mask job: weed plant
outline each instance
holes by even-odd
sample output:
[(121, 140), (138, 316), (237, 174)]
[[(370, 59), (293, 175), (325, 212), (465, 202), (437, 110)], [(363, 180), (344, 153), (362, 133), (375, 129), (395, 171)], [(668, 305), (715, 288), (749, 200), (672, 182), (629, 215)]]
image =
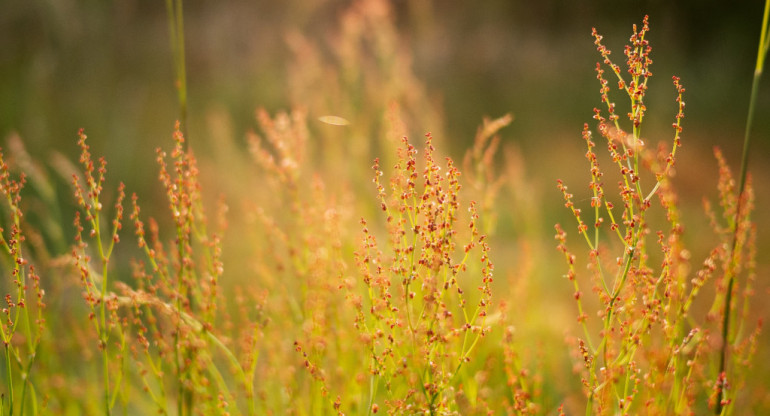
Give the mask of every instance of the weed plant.
[(0, 411), (4, 414), (13, 414), (15, 409), (22, 409), (27, 402), (35, 412), (38, 407), (38, 393), (34, 384), (30, 382), (29, 377), (37, 358), (39, 349), (46, 326), (44, 297), (45, 291), (41, 288), (40, 278), (34, 267), (25, 256), (25, 234), (22, 229), (21, 191), (27, 181), (24, 175), (14, 178), (0, 153), (0, 187), (4, 197), (3, 214), (5, 227), (0, 228), (0, 245), (3, 251), (3, 268), (7, 278), (2, 287), (7, 288), (2, 307), (2, 324), (0, 328), (4, 348), (3, 382), (5, 386), (0, 403)]
[[(674, 178), (684, 136), (685, 87), (674, 76), (672, 139), (657, 146), (645, 139), (646, 93), (652, 74), (648, 19), (633, 28), (624, 68), (614, 62), (596, 29), (592, 32), (602, 61), (596, 67), (602, 109), (594, 109), (595, 128), (583, 126), (589, 176), (587, 200), (575, 198), (562, 180), (557, 183), (577, 227), (556, 225), (557, 253), (539, 250), (542, 235), (532, 223), (542, 222), (536, 194), (523, 171), (523, 158), (514, 147), (503, 147), (506, 167), (497, 167), (501, 130), (514, 120), (511, 115), (483, 122), (460, 168), (441, 152), (441, 132), (415, 142), (409, 128), (433, 117), (416, 78), (410, 72), (386, 1), (361, 0), (343, 14), (337, 55), (330, 63), (299, 33), (288, 38), (297, 55), (291, 90), (296, 97), (320, 72), (341, 74), (291, 112), (256, 111), (256, 130), (248, 135), (248, 151), (240, 152), (230, 138), (215, 135), (218, 155), (199, 160), (185, 138), (186, 96), (181, 1), (167, 1), (182, 119), (174, 128), (171, 151), (157, 149), (158, 192), (165, 200), (165, 217), (149, 218), (140, 208), (154, 199), (126, 193), (125, 185), (108, 181), (106, 160), (93, 157), (83, 129), (79, 132), (80, 166), (55, 158), (53, 177), (25, 159), (22, 145), (12, 141), (13, 164), (0, 155), (0, 189), (5, 197), (1, 212), (3, 353), (0, 415), (75, 414), (254, 415), (401, 414), (742, 414), (766, 404), (743, 388), (749, 384), (766, 393), (760, 378), (751, 374), (761, 326), (751, 302), (756, 276), (757, 228), (751, 220), (754, 198), (751, 179), (742, 168), (738, 187), (720, 150), (714, 150), (719, 174), (717, 204), (705, 203), (714, 249), (704, 254), (686, 247), (687, 229)], [(63, 176), (70, 184), (75, 203), (72, 225), (38, 219), (62, 218), (64, 198), (54, 190)], [(524, 224), (516, 244), (504, 244), (498, 221), (508, 210)], [(560, 289), (551, 286), (561, 273), (574, 301), (559, 297)], [(334, 119), (330, 103), (357, 102)], [(62, 249), (65, 229), (75, 229), (69, 249)], [(567, 337), (567, 346), (552, 342), (554, 330)], [(571, 308), (569, 321), (559, 320), (561, 305)], [(213, 114), (211, 125), (226, 125), (226, 116)], [(21, 197), (27, 179), (26, 170), (34, 189)], [(567, 266), (552, 265), (561, 256)]]
[[(589, 188), (592, 193), (588, 221), (561, 180), (558, 185), (578, 224), (578, 231), (588, 246), (588, 279), (580, 273), (579, 260), (567, 248), (565, 230), (557, 224), (557, 239), (568, 265), (567, 279), (572, 282), (583, 334), (576, 339), (577, 354), (585, 362), (581, 377), (587, 398), (587, 413), (605, 414), (624, 413), (678, 414), (696, 412), (698, 400), (704, 400), (704, 393), (722, 391), (723, 398), (711, 396), (712, 406), (726, 406), (745, 376), (745, 369), (727, 373), (713, 371), (722, 343), (729, 343), (735, 349), (730, 356), (738, 363), (751, 361), (760, 327), (741, 334), (729, 333), (725, 339), (720, 338), (720, 328), (716, 325), (726, 313), (727, 279), (739, 270), (748, 276), (742, 302), (747, 311), (752, 284), (755, 254), (752, 249), (755, 231), (750, 220), (753, 197), (750, 186), (742, 198), (746, 198), (743, 211), (736, 211), (738, 198), (732, 177), (720, 153), (716, 153), (720, 168), (720, 203), (727, 225), (719, 224), (714, 213), (709, 210), (714, 230), (723, 239), (704, 261), (694, 278), (689, 275), (689, 253), (680, 240), (684, 227), (677, 205), (677, 196), (670, 179), (675, 165), (677, 149), (681, 146), (685, 103), (683, 97), (685, 90), (677, 77), (673, 78), (678, 109), (674, 119), (672, 144), (649, 149), (642, 139), (641, 130), (646, 112), (644, 99), (651, 73), (650, 45), (645, 37), (649, 29), (646, 17), (640, 29), (635, 26), (630, 45), (625, 48), (627, 72), (613, 63), (600, 35), (594, 30), (595, 43), (604, 63), (617, 78), (618, 89), (628, 98), (628, 133), (624, 129), (616, 105), (609, 97), (611, 89), (601, 63), (596, 68), (604, 111), (594, 110), (599, 132), (606, 144), (611, 163), (616, 166), (620, 177), (617, 196), (612, 197), (605, 193), (604, 178), (589, 125), (585, 124), (583, 132), (591, 174)], [(693, 307), (703, 286), (714, 280), (717, 288), (712, 306), (707, 316), (699, 316)], [(594, 325), (584, 308), (587, 284), (598, 299), (598, 322)], [(725, 248), (733, 231), (737, 236), (736, 253), (731, 255)], [(742, 327), (753, 326), (745, 312), (737, 323)], [(663, 215), (654, 216), (658, 207)]]

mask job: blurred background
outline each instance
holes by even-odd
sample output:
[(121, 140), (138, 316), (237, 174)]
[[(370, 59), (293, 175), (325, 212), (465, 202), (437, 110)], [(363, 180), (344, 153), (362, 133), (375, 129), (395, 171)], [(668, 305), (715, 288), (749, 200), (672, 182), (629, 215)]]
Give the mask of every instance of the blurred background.
[[(760, 0), (736, 3), (644, 1), (631, 2), (419, 1), (387, 1), (381, 10), (367, 11), (348, 0), (210, 1), (193, 0), (183, 3), (188, 96), (187, 134), (193, 148), (222, 162), (232, 154), (218, 150), (223, 139), (238, 149), (246, 149), (245, 133), (258, 128), (253, 111), (264, 107), (269, 113), (298, 107), (307, 110), (311, 129), (347, 146), (370, 142), (383, 133), (382, 121), (388, 102), (400, 102), (408, 119), (408, 134), (415, 138), (430, 131), (447, 145), (441, 150), (461, 160), (483, 117), (497, 118), (511, 112), (516, 120), (500, 132), (504, 146), (513, 145), (524, 155), (522, 166), (544, 216), (541, 229), (550, 239), (551, 225), (565, 217), (554, 183), (557, 178), (569, 179), (585, 169), (580, 131), (584, 122), (594, 127), (592, 108), (601, 106), (594, 68), (598, 59), (590, 29), (596, 26), (619, 65), (633, 24), (650, 15), (653, 74), (646, 102), (649, 109), (643, 134), (649, 144), (671, 140), (671, 125), (676, 110), (671, 75), (679, 75), (686, 89), (683, 147), (679, 157), (677, 183), (684, 205), (699, 211), (702, 197), (714, 197), (717, 171), (711, 147), (720, 146), (737, 175), (763, 5)], [(166, 8), (162, 1), (7, 0), (0, 15), (0, 138), (21, 137), (34, 161), (48, 161), (58, 152), (75, 161), (77, 129), (84, 128), (96, 153), (107, 157), (113, 177), (126, 181), (129, 191), (158, 193), (152, 160), (156, 146), (169, 146), (174, 121), (180, 118)], [(756, 177), (759, 230), (767, 229), (770, 133), (770, 95), (767, 78), (761, 87), (755, 122), (751, 171)], [(331, 114), (350, 119), (352, 128), (343, 133), (326, 131), (316, 117)], [(341, 162), (365, 166), (382, 152), (373, 144)], [(760, 233), (760, 248), (769, 248), (766, 233)]]
[[(398, 49), (408, 51), (410, 68), (441, 117), (443, 126), (413, 126), (424, 131), (442, 128), (455, 151), (466, 148), (483, 116), (498, 117), (511, 111), (517, 119), (505, 132), (505, 141), (516, 141), (534, 157), (561, 139), (580, 143), (578, 133), (599, 103), (594, 68), (597, 57), (590, 29), (596, 26), (619, 62), (632, 25), (650, 14), (655, 76), (651, 84), (649, 125), (652, 130), (671, 124), (674, 108), (671, 75), (679, 75), (687, 89), (686, 147), (723, 146), (733, 164), (740, 147), (763, 4), (757, 0), (728, 5), (721, 1), (691, 2), (642, 1), (622, 3), (603, 1), (572, 3), (558, 2), (490, 1), (479, 2), (445, 1), (392, 1), (390, 16), (398, 33)], [(0, 135), (18, 132), (34, 155), (44, 156), (51, 148), (74, 156), (76, 130), (82, 126), (117, 169), (127, 172), (134, 161), (143, 159), (168, 137), (178, 115), (170, 44), (164, 1), (147, 1), (7, 0), (0, 16)], [(333, 0), (291, 1), (234, 1), (214, 2), (195, 0), (184, 3), (189, 100), (189, 132), (204, 131), (205, 115), (214, 108), (225, 111), (233, 120), (233, 136), (240, 138), (254, 123), (253, 110), (261, 106), (272, 112), (301, 104), (302, 92), (291, 86), (292, 66), (297, 64), (297, 34), (316, 45), (322, 54), (334, 56), (334, 34), (340, 32), (342, 14), (352, 2)], [(770, 96), (762, 87), (756, 123), (754, 168), (761, 169), (770, 143), (768, 137)], [(201, 140), (204, 133), (192, 133), (191, 141)]]
[[(254, 109), (264, 108), (271, 112), (304, 106), (312, 119), (325, 114), (344, 116), (356, 124), (368, 101), (399, 100), (412, 103), (410, 134), (417, 136), (431, 130), (449, 146), (443, 150), (461, 159), (483, 118), (513, 113), (516, 121), (501, 131), (503, 142), (517, 145), (525, 156), (525, 170), (547, 201), (561, 198), (552, 185), (556, 178), (570, 178), (582, 159), (565, 155), (584, 148), (579, 131), (600, 104), (594, 68), (598, 59), (590, 29), (596, 26), (619, 64), (623, 64), (622, 49), (635, 23), (650, 15), (653, 66), (644, 136), (652, 143), (670, 140), (675, 106), (671, 75), (679, 75), (686, 88), (686, 119), (677, 179), (689, 202), (699, 206), (701, 197), (715, 195), (716, 165), (711, 153), (712, 146), (721, 146), (734, 170), (738, 169), (763, 3), (757, 0), (737, 3), (644, 1), (623, 3), (600, 1), (575, 3), (507, 1), (394, 1), (362, 27), (344, 17), (352, 2), (332, 0), (296, 1), (192, 1), (184, 2), (189, 112), (187, 129), (193, 148), (212, 151), (212, 114), (226, 114), (229, 137), (245, 150), (245, 133), (256, 128)], [(75, 160), (77, 129), (84, 128), (96, 153), (105, 155), (115, 176), (126, 181), (129, 189), (142, 190), (154, 182), (156, 171), (149, 163), (157, 146), (168, 146), (174, 121), (180, 118), (165, 3), (141, 1), (8, 0), (0, 17), (0, 137), (20, 136), (34, 160), (46, 161), (55, 151)], [(751, 169), (756, 178), (759, 229), (767, 229), (768, 153), (770, 146), (770, 96), (767, 78), (761, 87), (756, 115)], [(388, 81), (393, 96), (362, 98), (374, 83)], [(357, 46), (339, 41), (345, 33), (358, 39), (360, 52), (344, 51)], [(357, 65), (374, 75), (351, 75)], [(366, 167), (376, 151), (369, 151), (362, 162)], [(545, 204), (556, 209), (553, 215), (566, 214), (558, 205)], [(399, 56), (388, 63), (384, 52)]]

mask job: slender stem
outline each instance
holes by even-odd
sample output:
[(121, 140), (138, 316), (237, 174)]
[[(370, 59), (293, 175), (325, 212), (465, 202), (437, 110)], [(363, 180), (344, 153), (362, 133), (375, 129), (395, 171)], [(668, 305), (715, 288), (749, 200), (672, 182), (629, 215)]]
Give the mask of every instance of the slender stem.
[(183, 134), (187, 138), (187, 91), (186, 76), (185, 53), (183, 14), (183, 0), (176, 0), (176, 24), (177, 34), (176, 39), (177, 43), (176, 47), (178, 60), (177, 65), (179, 88), (180, 112), (180, 121)]
[(110, 415), (111, 411), (110, 402), (109, 363), (109, 359), (107, 349), (107, 343), (105, 339), (101, 340), (102, 346), (103, 352), (102, 356), (103, 360), (103, 379), (105, 384), (104, 389), (104, 395), (105, 415)]
[[(764, 62), (768, 49), (768, 17), (770, 13), (770, 0), (766, 0), (760, 38), (757, 60), (753, 78), (742, 153), (740, 178), (737, 204), (733, 229), (732, 241), (729, 258), (732, 265), (735, 261), (737, 242), (740, 230), (739, 223), (743, 205), (747, 174), (750, 143), (750, 135), (759, 87), (759, 82), (762, 75)], [(723, 408), (723, 399), (726, 399), (726, 393), (723, 387), (726, 377), (721, 376), (726, 372), (728, 358), (729, 330), (732, 302), (732, 295), (735, 278), (735, 267), (730, 266), (728, 270), (727, 280), (728, 279), (722, 326), (722, 345), (720, 353), (720, 363), (718, 376), (719, 380), (717, 387), (717, 401), (714, 414), (721, 415)]]
[(166, 0), (167, 21), (169, 28), (172, 52), (173, 53), (175, 77), (175, 86), (180, 107), (180, 117), (179, 121), (183, 135), (187, 138), (187, 95), (186, 74), (184, 36), (183, 11), (183, 0)]
[(6, 343), (5, 347), (6, 369), (8, 387), (9, 405), (9, 410), (8, 415), (13, 415), (13, 400), (14, 396), (13, 389), (13, 383), (11, 366), (10, 353), (10, 344)]
[[(92, 225), (100, 259), (102, 264), (101, 284), (98, 323), (100, 348), (102, 352), (102, 368), (104, 388), (104, 405), (105, 415), (111, 415), (110, 394), (110, 382), (109, 359), (108, 344), (109, 346), (109, 330), (107, 320), (106, 308), (108, 279), (108, 259), (103, 246), (100, 225), (100, 217), (99, 210), (96, 208), (92, 214)], [(97, 195), (93, 199), (94, 208), (100, 206)]]

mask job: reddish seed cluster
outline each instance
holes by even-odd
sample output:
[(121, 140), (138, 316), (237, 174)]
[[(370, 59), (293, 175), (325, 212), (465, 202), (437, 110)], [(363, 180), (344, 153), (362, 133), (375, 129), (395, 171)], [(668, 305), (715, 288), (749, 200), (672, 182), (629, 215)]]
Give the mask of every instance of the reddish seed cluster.
[[(24, 254), (26, 224), (23, 220), (21, 192), (27, 180), (23, 173), (14, 178), (0, 150), (0, 191), (3, 195), (5, 220), (11, 224), (8, 230), (0, 229), (0, 247), (9, 258), (4, 271), (8, 279), (6, 284), (0, 285), (9, 291), (3, 295), (4, 303), (0, 309), (0, 335), (7, 360), (7, 364), (4, 369), (4, 380), (9, 382), (9, 389), (15, 383), (28, 383), (26, 373), (32, 366), (45, 329), (44, 310), (46, 306), (43, 300), (44, 292), (40, 284), (40, 278)], [(2, 403), (11, 403), (9, 410), (13, 411), (14, 405), (12, 392), (8, 401), (7, 389)], [(14, 375), (16, 365), (26, 369), (20, 374)], [(12, 356), (14, 365), (10, 366)]]
[[(708, 337), (701, 328), (680, 324), (697, 322), (691, 315), (693, 303), (701, 288), (721, 269), (728, 274), (735, 272), (724, 258), (726, 244), (714, 249), (694, 276), (688, 276), (689, 252), (682, 247), (681, 236), (684, 228), (679, 222), (676, 194), (668, 178), (673, 177), (676, 151), (681, 146), (682, 120), (684, 116), (683, 88), (678, 77), (673, 77), (677, 106), (673, 142), (669, 149), (660, 144), (655, 151), (646, 147), (640, 136), (640, 127), (647, 110), (644, 99), (651, 74), (650, 44), (645, 38), (649, 29), (646, 16), (640, 29), (635, 26), (629, 44), (624, 50), (628, 70), (624, 73), (610, 59), (611, 52), (602, 44), (602, 37), (594, 30), (595, 43), (603, 61), (596, 68), (600, 96), (606, 110), (593, 109), (599, 132), (607, 141), (608, 154), (621, 176), (615, 198), (623, 203), (619, 215), (601, 183), (603, 175), (588, 125), (583, 126), (583, 135), (591, 177), (588, 187), (592, 195), (590, 200), (594, 229), (589, 233), (583, 213), (564, 183), (557, 180), (557, 187), (576, 220), (579, 232), (588, 245), (588, 268), (593, 294), (601, 306), (595, 315), (602, 321), (601, 330), (596, 332), (601, 342), (592, 342), (593, 332), (585, 324), (587, 315), (582, 309), (588, 295), (578, 287), (584, 283), (576, 271), (577, 257), (567, 249), (565, 232), (560, 225), (556, 226), (557, 249), (564, 254), (568, 269), (565, 277), (573, 282), (578, 314), (585, 338), (577, 344), (583, 367), (582, 379), (594, 411), (638, 409), (638, 401), (655, 413), (670, 408), (655, 396), (662, 386), (675, 385), (682, 393), (670, 401), (679, 409), (692, 409), (698, 378), (691, 368), (700, 368), (705, 351), (709, 348)], [(607, 65), (617, 78), (618, 88), (629, 97), (631, 129), (627, 132), (621, 129), (603, 65)], [(739, 199), (735, 195), (735, 184), (718, 152), (720, 168), (720, 204), (727, 218), (735, 217)], [(704, 325), (713, 325), (725, 310), (719, 300), (727, 295), (726, 279), (716, 279), (717, 300)], [(749, 246), (753, 227), (746, 221), (738, 221), (738, 247)], [(712, 402), (728, 406), (733, 398), (720, 393), (733, 388), (719, 379), (715, 388), (721, 395)], [(750, 356), (752, 336), (733, 346), (735, 355)], [(712, 224), (721, 235), (730, 235), (734, 228), (721, 226), (716, 214), (711, 214)], [(650, 253), (648, 238), (655, 235), (661, 255)], [(654, 195), (658, 197), (663, 216), (651, 216)], [(612, 385), (627, 392), (622, 398), (611, 394)], [(660, 218), (666, 218), (662, 229), (652, 229)], [(601, 229), (605, 221), (610, 224), (607, 232)], [(651, 185), (645, 182), (649, 176), (656, 179)], [(748, 286), (744, 291), (747, 297), (753, 291)], [(658, 364), (667, 361), (665, 370)], [(737, 354), (739, 343), (744, 349)]]
[[(430, 372), (419, 377), (423, 386), (416, 389), (428, 392), (428, 396), (442, 394), (451, 376), (444, 372), (442, 362), (450, 362), (454, 366), (470, 361), (473, 343), (462, 342), (462, 338), (478, 339), (488, 331), (484, 324), (489, 309), (494, 267), (489, 255), (489, 245), (477, 227), (479, 216), (474, 202), (470, 203), (469, 242), (463, 245), (463, 260), (455, 261), (460, 209), (460, 172), (448, 157), (444, 166), (437, 164), (434, 158), (433, 138), (428, 133), (422, 158), (417, 160), (418, 151), (405, 137), (402, 141), (388, 193), (379, 179), (383, 176), (378, 159), (374, 163), (374, 182), (382, 210), (386, 216), (390, 253), (386, 255), (380, 251), (366, 221), (362, 219), (363, 236), (356, 258), (363, 284), (368, 288), (368, 301), (348, 294), (358, 312), (355, 324), (372, 353), (371, 374), (383, 378), (388, 386), (394, 378), (404, 377), (409, 381), (417, 376), (413, 369), (425, 366)], [(470, 269), (466, 259), (474, 254), (476, 248), (480, 249), (479, 283), (478, 302), (472, 308), (463, 289), (462, 274)], [(412, 390), (401, 397), (405, 406), (417, 397)], [(399, 294), (392, 290), (391, 280), (399, 281)], [(392, 366), (399, 362), (406, 365)]]
[(325, 396), (329, 393), (325, 385), (326, 376), (323, 372), (318, 366), (314, 364), (308, 354), (304, 350), (299, 342), (295, 340), (294, 347), (297, 352), (301, 354), (304, 359), (304, 365), (308, 371), (315, 381), (321, 384), (322, 388), (322, 394)]
[[(196, 161), (192, 154), (184, 149), (184, 139), (177, 125), (174, 135), (175, 146), (171, 154), (173, 165), (170, 169), (166, 162), (166, 153), (159, 149), (157, 153), (160, 170), (159, 178), (166, 191), (173, 224), (176, 228), (176, 238), (168, 251), (159, 237), (159, 226), (155, 220), (141, 221), (137, 195), (132, 195), (132, 209), (130, 218), (133, 223), (139, 247), (145, 251), (149, 268), (142, 262), (135, 262), (133, 267), (138, 289), (133, 289), (123, 283), (111, 281), (109, 263), (114, 245), (118, 243), (124, 214), (122, 202), (125, 196), (125, 185), (119, 183), (109, 235), (102, 230), (103, 204), (100, 200), (106, 173), (106, 163), (101, 158), (96, 170), (82, 131), (79, 140), (83, 178), (73, 177), (74, 193), (83, 213), (76, 213), (74, 222), (77, 233), (73, 257), (80, 273), (85, 299), (91, 310), (89, 316), (94, 323), (98, 339), (98, 346), (108, 366), (111, 361), (120, 362), (127, 352), (141, 363), (141, 353), (153, 363), (148, 367), (140, 365), (145, 389), (151, 391), (150, 378), (162, 383), (166, 373), (174, 373), (184, 389), (192, 389), (193, 382), (205, 387), (211, 382), (204, 369), (209, 363), (198, 353), (208, 345), (204, 333), (213, 333), (218, 301), (218, 279), (222, 273), (221, 237), (217, 234), (208, 235), (202, 206)], [(87, 240), (99, 254), (102, 268), (97, 272), (93, 269)], [(219, 398), (212, 396), (211, 400), (226, 408), (232, 397), (227, 395)], [(225, 205), (221, 204), (217, 224), (222, 230), (226, 225), (224, 219)], [(90, 228), (87, 238), (83, 238), (82, 217)], [(130, 332), (139, 348), (124, 342)], [(175, 355), (185, 357), (182, 361), (173, 359)], [(105, 384), (109, 387), (113, 381), (106, 379)], [(120, 297), (113, 290), (123, 293)]]

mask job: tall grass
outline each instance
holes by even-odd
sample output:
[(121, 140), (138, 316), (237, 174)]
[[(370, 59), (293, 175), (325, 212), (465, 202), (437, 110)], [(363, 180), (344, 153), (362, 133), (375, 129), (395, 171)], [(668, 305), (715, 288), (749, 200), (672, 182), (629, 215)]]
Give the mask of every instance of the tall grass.
[[(198, 157), (185, 134), (185, 73), (181, 2), (167, 2), (183, 118), (174, 126), (169, 150), (157, 149), (155, 195), (136, 195), (107, 175), (107, 161), (93, 156), (83, 130), (78, 133), (79, 166), (57, 159), (52, 177), (23, 162), (24, 150), (17, 145), (9, 165), (0, 154), (0, 188), (6, 197), (2, 215), (3, 315), (2, 414), (250, 414), (597, 414), (742, 414), (767, 404), (744, 386), (763, 391), (763, 380), (750, 372), (759, 346), (759, 324), (751, 301), (756, 271), (757, 229), (751, 220), (754, 198), (750, 177), (741, 172), (738, 187), (721, 152), (716, 150), (717, 204), (705, 203), (713, 234), (695, 231), (714, 248), (705, 252), (689, 246), (691, 212), (682, 208), (675, 175), (685, 136), (685, 87), (673, 76), (671, 138), (662, 144), (648, 142), (645, 121), (655, 116), (646, 99), (652, 68), (648, 18), (633, 28), (623, 67), (614, 61), (597, 30), (592, 32), (601, 61), (595, 66), (602, 106), (582, 129), (588, 180), (586, 200), (572, 195), (565, 180), (557, 182), (574, 225), (556, 225), (557, 252), (539, 252), (541, 207), (519, 151), (502, 143), (500, 132), (514, 120), (510, 115), (483, 121), (461, 167), (443, 153), (441, 126), (417, 141), (413, 132), (435, 116), (409, 67), (387, 2), (365, 0), (341, 14), (338, 57), (319, 54), (312, 41), (296, 34), (288, 39), (297, 56), (290, 88), (297, 101), (306, 93), (308, 105), (286, 112), (255, 111), (255, 128), (242, 145), (224, 133), (227, 116), (211, 113), (213, 155)], [(515, 243), (503, 232), (509, 217), (524, 223)], [(70, 224), (37, 223), (41, 217), (59, 218), (69, 205), (74, 213)], [(320, 72), (337, 75), (310, 94), (305, 88)], [(73, 205), (54, 190), (61, 177), (70, 182)], [(56, 249), (65, 228), (75, 229), (70, 249)], [(21, 198), (26, 179), (20, 168), (28, 170), (35, 189)]]
[[(770, 8), (770, 1), (766, 1), (760, 35), (757, 58), (753, 78), (748, 111), (745, 129), (736, 206), (732, 226), (732, 241), (730, 247), (729, 257), (731, 261), (731, 265), (739, 262), (741, 237), (740, 220), (745, 205), (750, 202), (750, 195), (744, 195), (747, 191), (748, 165), (751, 140), (751, 132), (758, 93), (759, 83), (763, 73), (763, 69), (770, 43), (768, 35)], [(732, 298), (734, 290), (736, 275), (738, 270), (737, 265), (728, 269), (725, 308), (722, 324), (722, 342), (719, 369), (720, 383), (719, 381), (716, 394), (717, 399), (716, 414), (722, 414), (730, 401), (729, 389), (725, 388), (728, 379), (727, 366), (731, 354), (729, 347), (739, 340), (731, 335), (730, 326), (734, 325), (731, 321), (733, 302)]]

